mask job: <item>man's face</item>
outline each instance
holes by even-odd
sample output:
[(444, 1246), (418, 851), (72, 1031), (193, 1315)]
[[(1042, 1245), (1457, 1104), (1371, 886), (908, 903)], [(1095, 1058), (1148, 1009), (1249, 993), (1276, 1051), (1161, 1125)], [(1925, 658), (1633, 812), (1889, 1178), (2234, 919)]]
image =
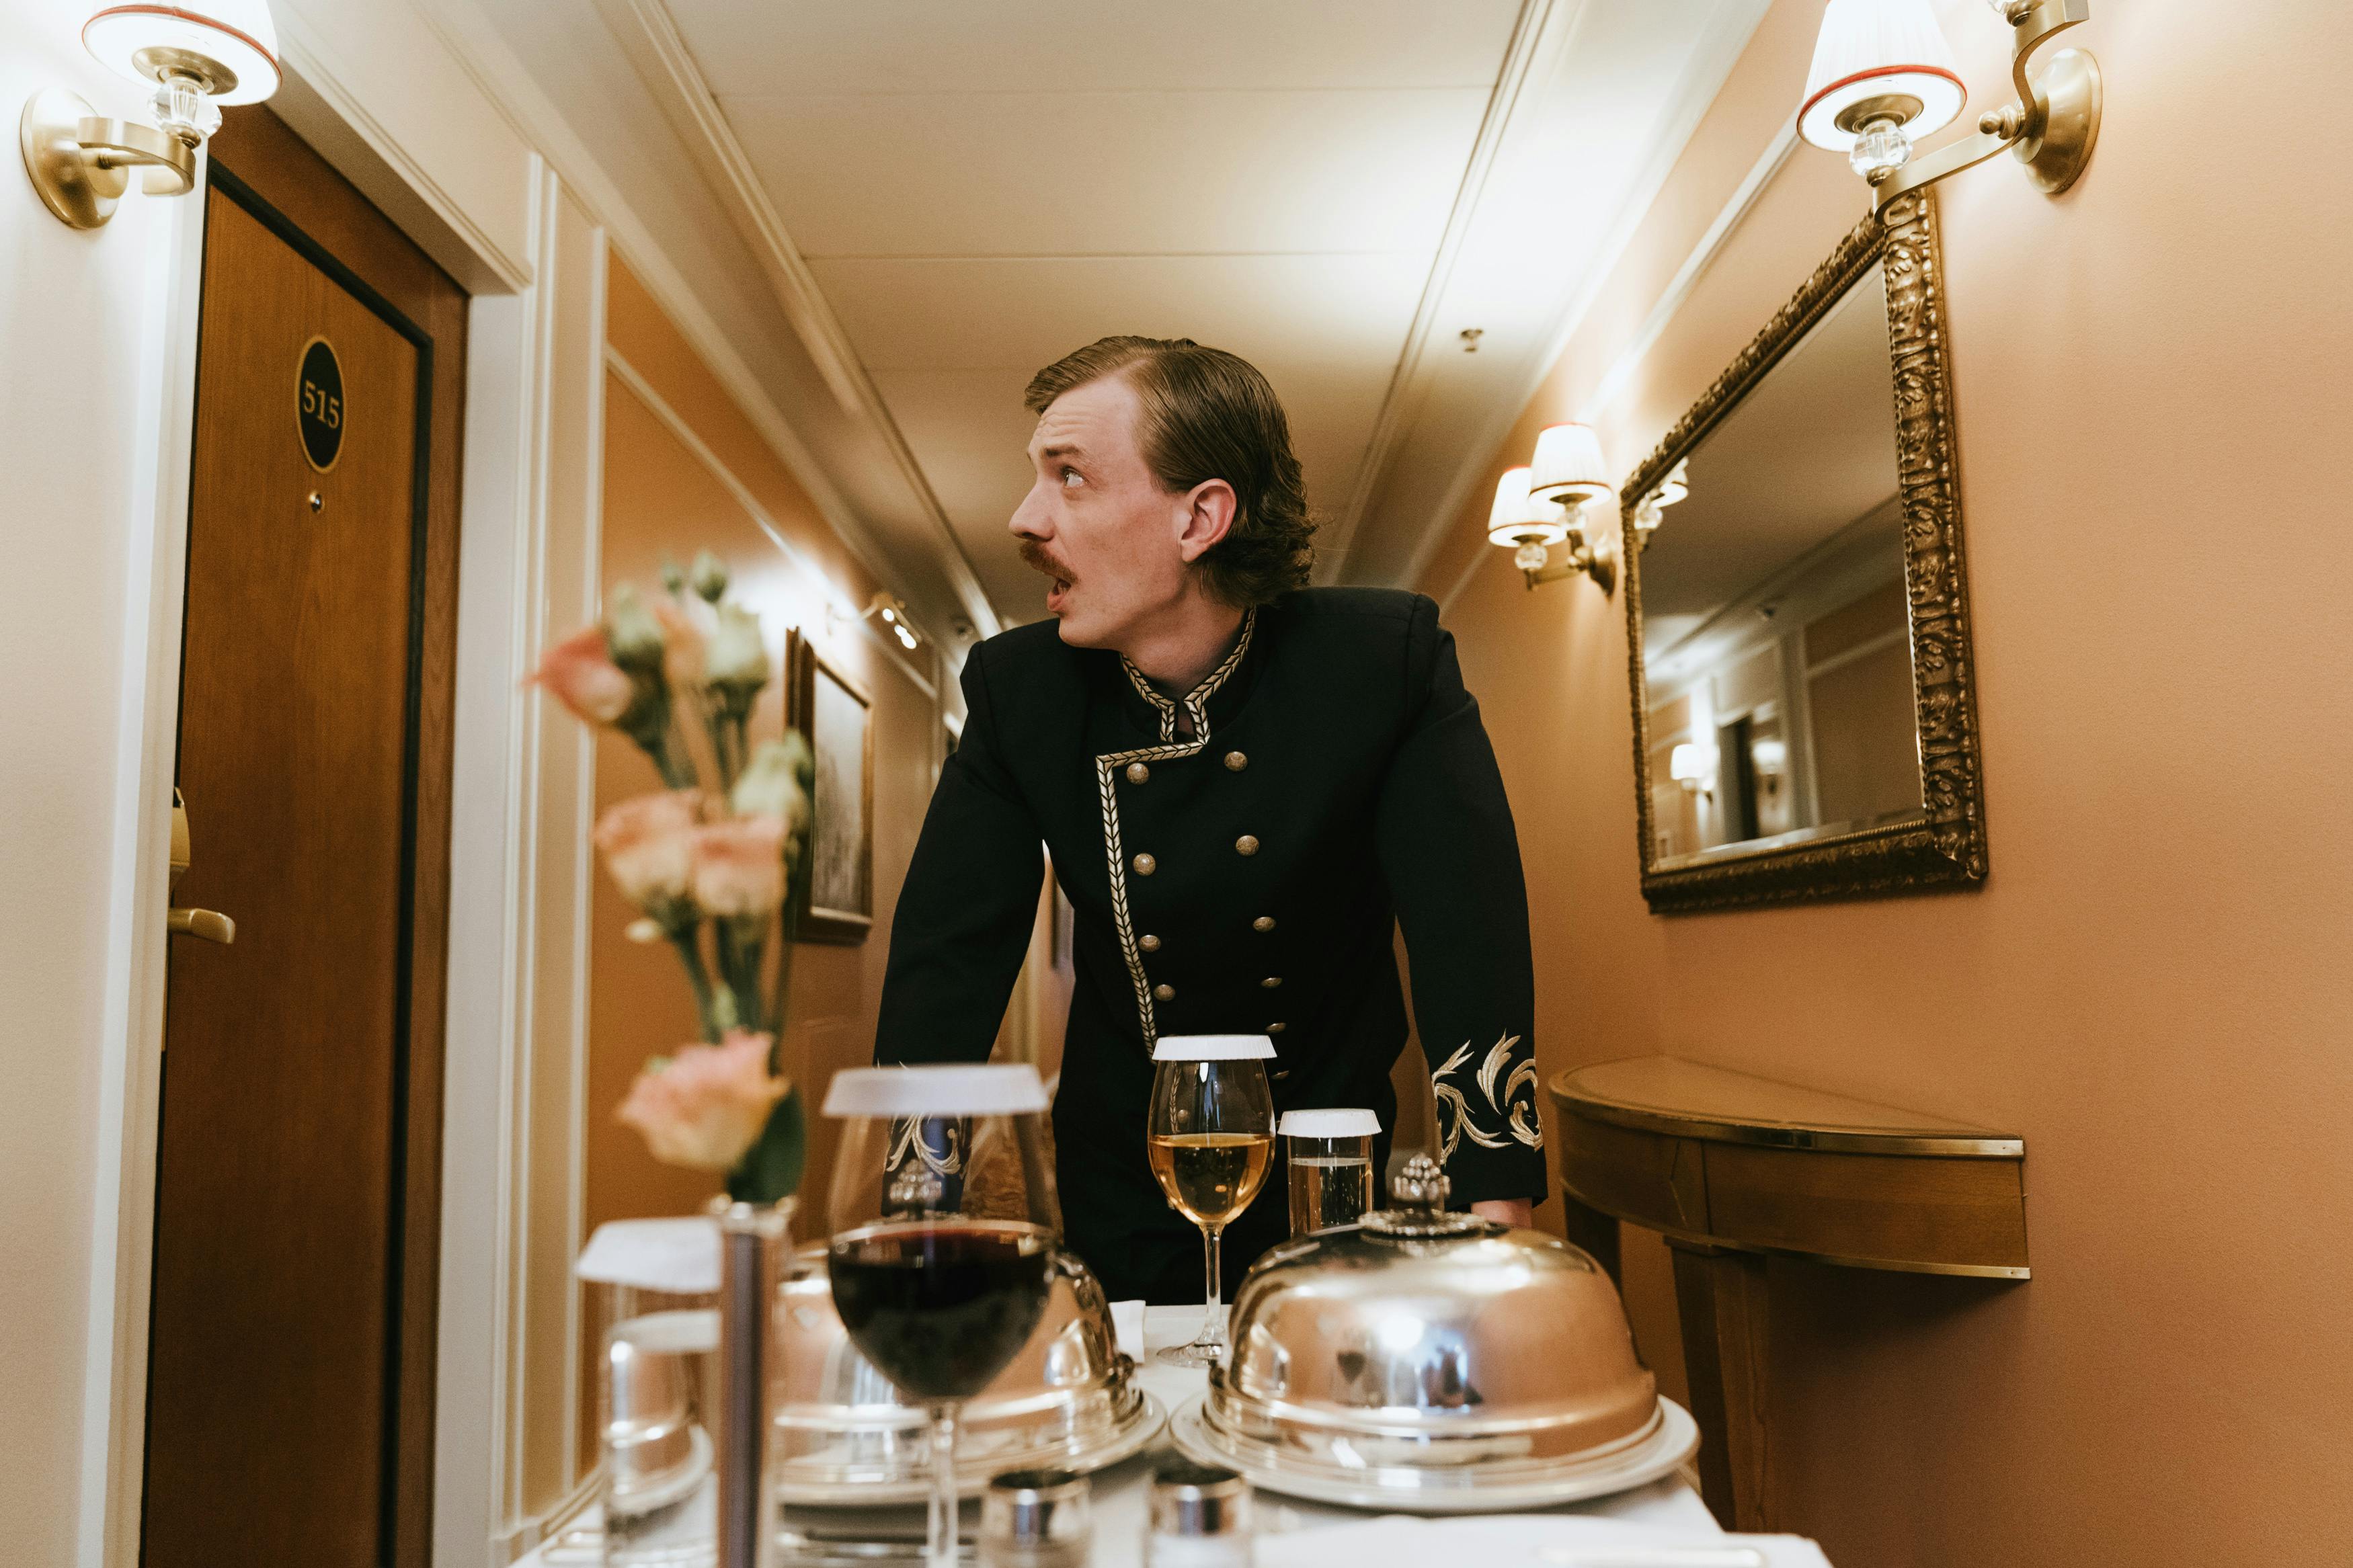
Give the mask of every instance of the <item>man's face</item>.
[(1056, 398), (1041, 415), (1028, 449), (1035, 471), (1031, 489), (1009, 521), (1026, 562), (1054, 581), (1048, 599), (1064, 641), (1077, 647), (1125, 648), (1138, 628), (1180, 599), (1189, 587), (1189, 563), (1202, 552), (1194, 496), (1166, 490), (1145, 461), (1137, 437), (1141, 402), (1124, 377), (1114, 374), (1074, 388)]

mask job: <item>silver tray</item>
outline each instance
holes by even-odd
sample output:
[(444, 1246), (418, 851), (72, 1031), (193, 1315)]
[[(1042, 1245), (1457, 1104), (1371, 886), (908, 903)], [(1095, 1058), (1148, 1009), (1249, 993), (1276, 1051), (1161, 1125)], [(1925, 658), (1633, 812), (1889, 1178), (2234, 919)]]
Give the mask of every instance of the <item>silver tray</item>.
[(1268, 1445), (1237, 1437), (1208, 1419), (1205, 1395), (1183, 1405), (1170, 1420), (1170, 1436), (1191, 1459), (1234, 1468), (1259, 1488), (1312, 1501), (1394, 1512), (1451, 1514), (1513, 1511), (1553, 1506), (1629, 1490), (1671, 1476), (1696, 1450), (1699, 1436), (1695, 1421), (1680, 1405), (1661, 1397), (1657, 1420), (1622, 1443), (1578, 1456), (1525, 1463), (1451, 1467), (1370, 1466), (1354, 1468), (1305, 1459)]
[[(967, 1498), (980, 1494), (992, 1476), (1012, 1469), (1056, 1468), (1083, 1474), (1104, 1468), (1142, 1452), (1160, 1433), (1167, 1419), (1164, 1405), (1130, 1381), (1117, 1390), (1118, 1406), (1109, 1429), (1069, 1441), (968, 1451), (959, 1434), (958, 1490)], [(776, 1468), (778, 1499), (788, 1506), (830, 1508), (877, 1507), (929, 1500), (929, 1481), (921, 1472), (910, 1477), (901, 1466), (862, 1463), (857, 1452), (860, 1433), (842, 1432), (836, 1463), (828, 1465), (824, 1449), (805, 1454)], [(895, 1436), (902, 1429), (894, 1421), (881, 1430)], [(808, 1474), (822, 1467), (822, 1479)]]

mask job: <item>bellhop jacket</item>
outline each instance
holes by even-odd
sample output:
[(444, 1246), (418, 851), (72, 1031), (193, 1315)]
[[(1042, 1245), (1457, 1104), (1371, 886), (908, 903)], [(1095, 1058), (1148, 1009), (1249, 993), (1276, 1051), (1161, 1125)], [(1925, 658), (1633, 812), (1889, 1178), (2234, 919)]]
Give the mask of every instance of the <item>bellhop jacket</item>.
[[(1169, 1208), (1147, 1166), (1144, 1129), (1159, 1036), (1265, 1032), (1278, 1050), (1268, 1067), (1277, 1110), (1366, 1105), (1391, 1128), (1396, 1109), (1388, 1072), (1409, 1034), (1392, 932), (1401, 926), (1454, 1202), (1543, 1196), (1545, 1179), (1533, 1058), (1533, 976), (1525, 883), (1513, 820), (1493, 750), (1432, 600), (1396, 590), (1304, 589), (1248, 614), (1228, 657), (1182, 700), (1163, 695), (1119, 654), (1068, 647), (1051, 621), (1023, 626), (975, 647), (962, 673), (967, 721), (935, 791), (896, 910), (875, 1054), (881, 1064), (985, 1060), (1024, 956), (1043, 876), (1041, 840), (1073, 910), (1075, 984), (1053, 1120), (1066, 1239), (1117, 1298), (1200, 1300), (1200, 1233)], [(1226, 1232), (1230, 1277), (1288, 1231), (1281, 1158), (1259, 1198)]]

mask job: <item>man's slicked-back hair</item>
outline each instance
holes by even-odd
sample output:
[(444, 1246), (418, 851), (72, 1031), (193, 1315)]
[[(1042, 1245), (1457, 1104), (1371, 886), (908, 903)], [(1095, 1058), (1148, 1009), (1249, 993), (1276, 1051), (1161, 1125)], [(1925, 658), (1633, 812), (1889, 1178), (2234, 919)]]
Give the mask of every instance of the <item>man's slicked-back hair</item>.
[(1243, 609), (1265, 604), (1306, 584), (1314, 560), (1314, 523), (1307, 513), (1301, 466), (1293, 451), (1285, 412), (1263, 374), (1240, 356), (1186, 339), (1164, 340), (1125, 335), (1103, 338), (1039, 371), (1028, 384), (1024, 403), (1039, 415), (1064, 392), (1113, 375), (1124, 376), (1143, 405), (1137, 438), (1146, 463), (1165, 489), (1181, 494), (1209, 479), (1222, 479), (1233, 489), (1238, 505), (1229, 532), (1198, 561), (1213, 595)]

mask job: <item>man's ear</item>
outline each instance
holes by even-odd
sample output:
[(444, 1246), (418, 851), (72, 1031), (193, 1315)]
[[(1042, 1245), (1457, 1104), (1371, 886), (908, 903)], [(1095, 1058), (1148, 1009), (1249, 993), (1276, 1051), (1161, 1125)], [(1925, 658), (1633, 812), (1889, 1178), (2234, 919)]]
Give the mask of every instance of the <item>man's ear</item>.
[(1239, 501), (1231, 486), (1223, 479), (1208, 479), (1197, 486), (1183, 498), (1177, 539), (1183, 561), (1189, 565), (1226, 536), (1233, 522)]

